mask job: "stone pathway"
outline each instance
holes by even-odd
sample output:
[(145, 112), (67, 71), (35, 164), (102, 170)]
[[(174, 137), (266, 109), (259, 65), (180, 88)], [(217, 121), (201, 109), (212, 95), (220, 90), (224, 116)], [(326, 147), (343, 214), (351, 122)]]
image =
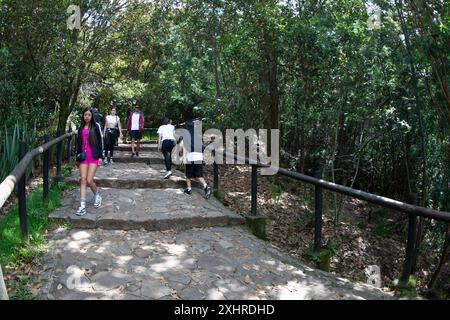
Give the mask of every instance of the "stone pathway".
[[(178, 171), (168, 180), (163, 180), (164, 167), (150, 159), (162, 160), (161, 153), (153, 151), (149, 145), (149, 150), (142, 153), (143, 158), (130, 158), (126, 148), (117, 152), (117, 159), (128, 159), (110, 166), (102, 166), (98, 171), (96, 180), (101, 189), (103, 203), (101, 208), (95, 210), (92, 205), (92, 193), (88, 191), (87, 215), (81, 218), (74, 215), (79, 199), (79, 189), (72, 190), (65, 195), (62, 206), (49, 215), (51, 219), (65, 220), (73, 226), (71, 230), (59, 229), (48, 234), (48, 251), (43, 258), (44, 268), (36, 280), (43, 284), (38, 299), (243, 299), (392, 299), (389, 295), (374, 287), (360, 283), (354, 283), (325, 272), (308, 267), (293, 259), (268, 243), (255, 237), (245, 226), (243, 217), (225, 207), (213, 197), (207, 200), (202, 197), (202, 189), (196, 189), (192, 195), (185, 195), (182, 191), (185, 186), (184, 174)], [(72, 176), (64, 179), (68, 183), (78, 184), (79, 174), (75, 171)]]
[[(163, 179), (165, 171), (165, 165), (159, 164), (149, 165), (145, 163), (115, 163), (112, 165), (103, 165), (98, 169), (94, 179), (99, 187), (120, 188), (126, 188), (130, 189), (137, 188), (182, 188), (186, 186), (184, 173), (173, 169), (173, 175), (168, 179)], [(77, 169), (71, 176), (62, 178), (62, 181), (79, 186), (79, 180), (80, 176)]]
[(49, 215), (51, 219), (65, 219), (77, 228), (97, 228), (127, 230), (133, 229), (160, 230), (174, 229), (181, 230), (194, 227), (221, 226), (240, 224), (245, 222), (243, 218), (225, 207), (219, 202), (213, 198), (206, 201), (198, 189), (191, 195), (184, 194), (182, 189), (135, 189), (131, 190), (111, 188), (103, 188), (101, 193), (103, 198), (102, 207), (98, 209), (93, 208), (93, 194), (89, 193), (91, 197), (87, 199), (87, 214), (81, 217), (74, 215), (79, 205), (79, 189), (73, 190), (65, 196), (62, 202), (62, 206)]
[[(140, 145), (140, 150), (143, 151), (157, 151), (157, 144), (155, 143), (146, 143)], [(132, 148), (131, 149), (131, 144), (124, 144), (122, 143), (115, 147), (115, 152), (118, 151), (127, 151), (131, 152)]]
[(214, 227), (202, 229), (193, 229), (182, 232), (171, 231), (157, 232), (106, 230), (62, 230), (54, 232), (50, 241), (50, 252), (43, 258), (46, 268), (39, 278), (44, 284), (39, 299), (162, 299), (237, 299), (241, 300), (278, 299), (385, 299), (391, 298), (377, 289), (365, 284), (355, 284), (327, 273), (307, 267), (282, 254), (275, 248), (252, 235), (244, 227)]

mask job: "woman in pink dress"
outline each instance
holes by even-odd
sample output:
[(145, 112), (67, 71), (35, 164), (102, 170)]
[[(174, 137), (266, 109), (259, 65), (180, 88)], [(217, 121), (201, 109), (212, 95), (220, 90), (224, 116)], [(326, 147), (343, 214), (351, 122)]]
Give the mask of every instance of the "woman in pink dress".
[(93, 113), (91, 109), (87, 109), (83, 110), (82, 123), (78, 130), (77, 145), (77, 154), (85, 153), (85, 160), (76, 163), (78, 164), (80, 173), (80, 206), (75, 214), (81, 216), (86, 214), (86, 189), (88, 184), (94, 195), (94, 207), (97, 208), (101, 207), (102, 198), (94, 181), (94, 177), (98, 166), (101, 164), (103, 156), (103, 139), (101, 133), (101, 128), (99, 124), (94, 121)]

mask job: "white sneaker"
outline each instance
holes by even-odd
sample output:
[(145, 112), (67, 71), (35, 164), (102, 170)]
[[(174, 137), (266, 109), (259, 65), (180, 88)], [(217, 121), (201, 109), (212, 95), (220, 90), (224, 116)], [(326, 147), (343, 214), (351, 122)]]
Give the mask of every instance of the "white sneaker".
[(112, 164), (110, 165), (114, 164), (112, 157), (109, 162), (109, 164)]
[(76, 212), (75, 214), (78, 216), (82, 216), (86, 214), (86, 208), (84, 206), (80, 206)]
[(164, 179), (168, 179), (172, 174), (172, 171), (169, 171), (165, 174)]
[(94, 208), (99, 208), (101, 206), (102, 200), (102, 196), (101, 198), (100, 194), (99, 194), (95, 196), (94, 203)]
[(108, 160), (105, 158), (103, 162), (104, 165), (107, 165), (108, 164)]

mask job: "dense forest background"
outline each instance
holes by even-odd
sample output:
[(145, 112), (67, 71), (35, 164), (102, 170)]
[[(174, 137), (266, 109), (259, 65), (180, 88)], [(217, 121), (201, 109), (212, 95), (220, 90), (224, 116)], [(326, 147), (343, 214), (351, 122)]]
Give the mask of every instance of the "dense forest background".
[[(14, 1), (0, 0), (0, 136), (3, 140), (14, 128), (29, 137), (31, 129), (38, 142), (46, 134), (52, 134), (78, 124), (81, 110), (96, 104), (104, 114), (114, 104), (123, 120), (134, 101), (141, 101), (148, 128), (157, 126), (165, 114), (180, 123), (191, 113), (206, 117), (205, 126), (217, 128), (277, 128), (281, 130), (282, 166), (305, 173), (318, 166), (322, 168), (325, 179), (355, 188), (441, 210), (450, 211), (450, 109), (449, 62), (450, 4), (444, 0), (298, 0), (294, 1), (256, 0), (229, 1), (215, 0), (157, 0), (153, 1), (93, 0)], [(422, 225), (422, 238), (431, 232), (436, 234), (435, 241), (444, 248), (440, 264), (448, 260), (449, 226), (442, 224)], [(81, 29), (68, 30), (67, 9), (71, 4), (80, 5), (82, 14)], [(1, 177), (8, 173), (6, 149), (3, 145)], [(367, 23), (378, 9), (381, 23)]]

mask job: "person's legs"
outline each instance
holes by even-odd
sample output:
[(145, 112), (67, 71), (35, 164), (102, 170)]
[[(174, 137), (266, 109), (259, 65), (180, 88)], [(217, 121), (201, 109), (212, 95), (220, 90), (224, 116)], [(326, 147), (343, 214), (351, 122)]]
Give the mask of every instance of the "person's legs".
[(173, 148), (173, 144), (171, 140), (164, 140), (162, 144), (162, 152), (164, 156), (165, 165), (166, 169), (167, 172), (171, 172), (171, 167), (172, 163), (171, 158), (171, 153)]
[(195, 164), (194, 173), (194, 175), (202, 185), (203, 186), (204, 194), (205, 198), (208, 199), (211, 195), (211, 190), (208, 186), (207, 183), (203, 177), (203, 165), (201, 164)]
[(134, 156), (135, 152), (135, 140), (133, 136), (132, 137), (132, 143), (131, 141), (132, 149), (132, 156)]
[(115, 136), (113, 133), (112, 140), (111, 138), (112, 142), (110, 145), (110, 150), (109, 148), (110, 153), (109, 162), (112, 163), (113, 161), (112, 162), (114, 152), (115, 142), (116, 144)]
[(95, 183), (94, 178), (97, 168), (97, 164), (90, 164), (88, 169), (87, 182), (91, 189), (94, 194), (94, 207), (97, 208), (101, 207), (101, 203), (102, 199), (98, 191), (98, 189)]
[(187, 163), (185, 166), (186, 180), (187, 187), (184, 191), (184, 193), (189, 194), (189, 195), (192, 194), (191, 181), (192, 176), (193, 178), (193, 166), (195, 166), (191, 163)]
[(137, 139), (137, 144), (136, 155), (139, 155), (140, 149), (140, 139), (141, 138)]
[(108, 161), (110, 157), (108, 154), (110, 150), (110, 144), (105, 144), (105, 156), (104, 163), (105, 165)]
[(87, 183), (94, 194), (97, 194), (98, 191), (94, 179), (95, 174), (98, 166), (95, 164), (90, 164), (88, 168), (87, 179)]
[(85, 208), (86, 198), (87, 175), (88, 173), (88, 165), (84, 164), (80, 164), (79, 166), (80, 176), (80, 206), (77, 212), (75, 213), (78, 215), (84, 215), (86, 212)]

